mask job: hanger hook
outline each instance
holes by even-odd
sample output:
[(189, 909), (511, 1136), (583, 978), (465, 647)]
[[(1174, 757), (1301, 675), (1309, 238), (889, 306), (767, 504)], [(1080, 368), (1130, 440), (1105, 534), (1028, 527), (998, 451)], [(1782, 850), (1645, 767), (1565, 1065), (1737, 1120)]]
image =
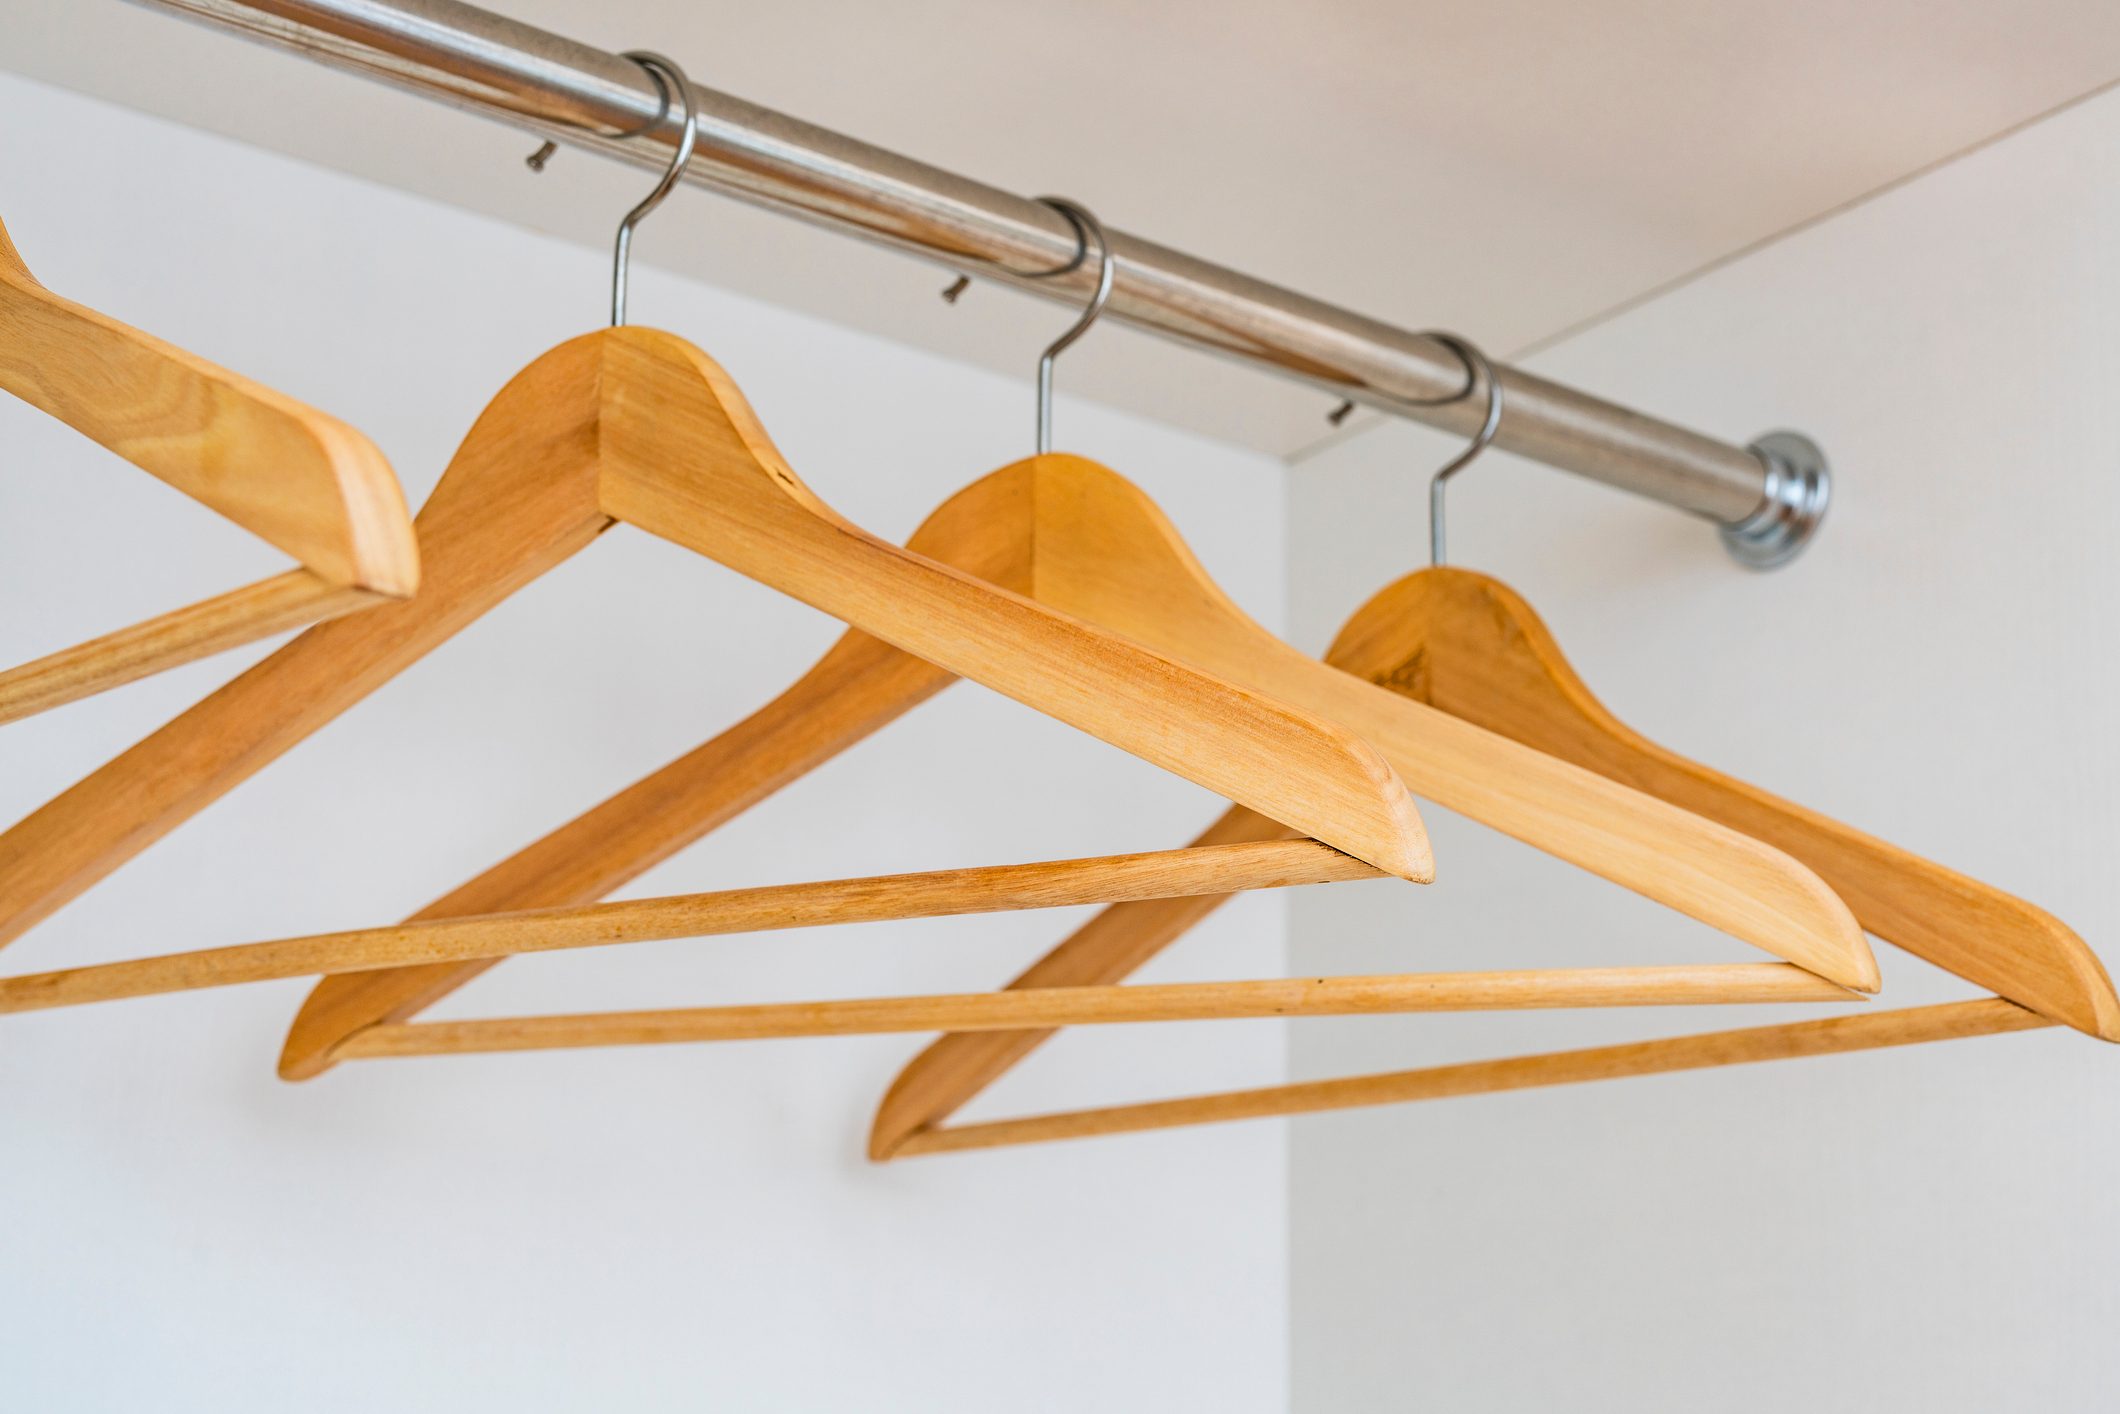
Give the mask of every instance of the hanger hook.
[(1076, 229), (1078, 247), (1075, 259), (1064, 269), (1071, 270), (1080, 265), (1093, 238), (1098, 251), (1099, 273), (1094, 295), (1078, 320), (1043, 351), (1038, 364), (1036, 450), (1041, 456), (1051, 450), (1052, 376), (1057, 357), (1087, 332), (1097, 320), (1111, 296), (1117, 265), (1106, 232), (1097, 218), (1087, 208), (1064, 198), (1047, 196), (1037, 200), (1063, 214)]
[(673, 90), (682, 101), (684, 118), (681, 135), (670, 162), (656, 186), (620, 221), (614, 247), (611, 326), (618, 327), (626, 324), (627, 292), (631, 239), (636, 226), (662, 203), (686, 168), (697, 144), (698, 118), (692, 87), (677, 62), (651, 51), (635, 50), (623, 54), (647, 71), (661, 93), (661, 110), (650, 128), (659, 127), (668, 116)]
[(1429, 330), (1425, 336), (1449, 346), (1464, 365), (1467, 379), (1465, 389), (1447, 402), (1469, 397), (1483, 380), (1488, 390), (1486, 418), (1467, 447), (1432, 476), (1429, 490), (1431, 564), (1439, 567), (1445, 563), (1445, 489), (1447, 481), (1473, 463), (1494, 440), (1503, 416), (1503, 388), (1489, 360), (1477, 346), (1457, 335)]

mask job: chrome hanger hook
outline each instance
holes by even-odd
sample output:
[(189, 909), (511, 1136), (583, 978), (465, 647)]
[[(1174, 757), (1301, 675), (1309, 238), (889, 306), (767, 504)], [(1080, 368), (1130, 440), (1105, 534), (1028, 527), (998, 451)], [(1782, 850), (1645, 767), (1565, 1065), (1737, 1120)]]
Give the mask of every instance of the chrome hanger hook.
[(1467, 397), (1484, 381), (1488, 390), (1486, 418), (1467, 447), (1431, 477), (1429, 495), (1431, 565), (1442, 566), (1445, 562), (1445, 489), (1447, 481), (1473, 463), (1494, 440), (1503, 418), (1503, 389), (1486, 355), (1469, 341), (1448, 333), (1429, 331), (1425, 335), (1448, 346), (1465, 366), (1467, 381), (1464, 390), (1449, 402)]
[(1114, 285), (1117, 262), (1103, 226), (1089, 210), (1067, 199), (1047, 196), (1037, 199), (1063, 214), (1076, 229), (1078, 241), (1077, 257), (1064, 269), (1073, 270), (1083, 261), (1093, 238), (1098, 252), (1099, 274), (1095, 293), (1079, 319), (1044, 350), (1038, 363), (1036, 451), (1042, 456), (1051, 450), (1052, 379), (1056, 358), (1092, 328), (1108, 302)]
[(671, 160), (657, 184), (620, 222), (614, 245), (611, 326), (616, 327), (626, 324), (627, 294), (631, 238), (638, 224), (662, 203), (684, 172), (697, 144), (698, 116), (691, 85), (677, 62), (654, 52), (637, 50), (623, 53), (648, 72), (662, 94), (662, 109), (651, 128), (658, 127), (668, 116), (673, 89), (682, 102), (684, 115), (681, 135)]

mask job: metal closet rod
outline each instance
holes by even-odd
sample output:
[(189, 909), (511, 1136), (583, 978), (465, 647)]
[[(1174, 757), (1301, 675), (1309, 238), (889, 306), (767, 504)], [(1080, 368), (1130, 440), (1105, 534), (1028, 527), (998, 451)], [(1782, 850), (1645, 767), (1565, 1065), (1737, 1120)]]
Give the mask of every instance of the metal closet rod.
[[(663, 107), (655, 81), (633, 61), (453, 0), (135, 0), (499, 118), (559, 140), (650, 166), (666, 165), (680, 124), (656, 124)], [(1079, 306), (1099, 274), (1090, 260), (1066, 275), (1040, 275), (1075, 260), (1078, 234), (1063, 214), (1036, 200), (1013, 195), (694, 84), (700, 130), (686, 178), (727, 195)], [(1466, 367), (1445, 343), (1248, 277), (1114, 229), (1108, 234), (1120, 267), (1106, 316), (1309, 383), (1339, 396), (1469, 436), (1483, 420), (1484, 398), (1441, 402), (1464, 388)], [(1498, 364), (1507, 410), (1495, 446), (1716, 521), (1737, 558), (1758, 566), (1780, 563), (1798, 549), (1824, 509), (1827, 476), (1814, 446), (1783, 432), (1745, 447), (1722, 442)]]

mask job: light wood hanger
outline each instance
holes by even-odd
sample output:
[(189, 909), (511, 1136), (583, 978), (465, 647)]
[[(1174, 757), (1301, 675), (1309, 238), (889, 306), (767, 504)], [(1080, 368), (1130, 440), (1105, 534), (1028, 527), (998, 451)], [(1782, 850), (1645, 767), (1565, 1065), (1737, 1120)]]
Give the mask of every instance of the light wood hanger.
[(294, 557), (302, 567), (0, 672), (0, 722), (16, 720), (266, 636), (413, 594), (418, 582), (418, 553), (410, 519), (396, 478), (376, 447), (346, 424), (88, 308), (56, 296), (35, 280), (0, 225), (0, 386)]
[[(1816, 869), (1850, 903), (1867, 931), (2000, 995), (1995, 998), (1552, 1054), (950, 1128), (942, 1123), (1050, 1035), (1050, 1030), (944, 1036), (905, 1067), (879, 1108), (870, 1139), (873, 1159), (1428, 1098), (1875, 1048), (2064, 1024), (2108, 1041), (2120, 1039), (2120, 1006), (2103, 966), (2078, 935), (2031, 904), (1663, 749), (1616, 719), (1584, 684), (1527, 602), (1499, 581), (1466, 570), (1437, 567), (1407, 575), (1371, 599), (1343, 627), (1328, 660), (1450, 713), (1637, 787), (1774, 844)], [(1224, 901), (1196, 897), (1109, 907), (1010, 985), (1013, 989), (1117, 983)], [(1250, 811), (1232, 810), (1200, 839), (1215, 843), (1283, 837), (1286, 830)]]
[[(1780, 852), (1309, 659), (1257, 626), (1215, 585), (1153, 502), (1112, 471), (1080, 458), (1048, 454), (1006, 467), (956, 494), (907, 543), (921, 553), (1023, 589), (1038, 599), (1340, 720), (1354, 720), (1423, 794), (1858, 990), (1875, 987), (1875, 963), (1845, 907), (1810, 873)], [(849, 633), (788, 691), (735, 728), (527, 849), (418, 915), (419, 920), (588, 901), (618, 886), (932, 695), (952, 679), (858, 633)], [(331, 1066), (352, 1037), (371, 1026), (404, 1022), (492, 964), (485, 959), (324, 978), (294, 1022), (280, 1064), (284, 1078), (308, 1078)], [(1287, 836), (1285, 828), (1269, 823), (1205, 845)]]
[(1425, 879), (1433, 870), (1415, 808), (1387, 762), (1345, 728), (1076, 620), (1014, 592), (878, 540), (830, 512), (780, 459), (732, 383), (705, 356), (677, 337), (640, 328), (609, 328), (560, 345), (519, 374), (485, 410), (418, 519), (427, 579), (417, 598), (356, 617), (318, 625), (0, 836), (0, 940), (14, 936), (620, 519), (674, 541), (1223, 794), (1261, 806), (1394, 875)]

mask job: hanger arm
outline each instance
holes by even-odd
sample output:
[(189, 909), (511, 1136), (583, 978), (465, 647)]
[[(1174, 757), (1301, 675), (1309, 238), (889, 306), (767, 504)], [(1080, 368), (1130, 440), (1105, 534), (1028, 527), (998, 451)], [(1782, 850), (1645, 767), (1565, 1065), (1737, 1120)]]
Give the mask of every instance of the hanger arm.
[(395, 597), (410, 595), (418, 584), (418, 553), (401, 490), (387, 463), (369, 441), (342, 422), (109, 317), (53, 294), (34, 279), (0, 227), (0, 386), (276, 546), (331, 583)]
[(1664, 749), (1626, 726), (1589, 691), (1529, 604), (1500, 581), (1459, 569), (1435, 569), (1404, 578), (1372, 598), (1346, 623), (1332, 652), (1350, 671), (1419, 695), (1444, 711), (1724, 824), (1786, 852), (1813, 868), (1848, 904), (1866, 930), (1980, 986), (2088, 1034), (2120, 1041), (2120, 1000), (2096, 954), (2060, 920), (2025, 901)]
[(2042, 1028), (2057, 1023), (1998, 997), (1508, 1059), (1428, 1068), (1348, 1079), (1337, 1079), (928, 1130), (910, 1136), (897, 1153), (911, 1156), (1436, 1099), (1772, 1060), (1818, 1056)]
[(1871, 991), (1879, 985), (1875, 961), (1846, 905), (1812, 871), (1772, 846), (1378, 685), (1353, 671), (1337, 648), (1324, 666), (1251, 624), (1233, 605), (1196, 594), (1183, 615), (1165, 612), (1155, 597), (1136, 592), (1134, 566), (1160, 559), (1189, 568), (1193, 557), (1159, 509), (1123, 478), (1078, 457), (1039, 457), (1037, 593), (1045, 602), (1334, 720), (1377, 745), (1415, 792), (1438, 803), (1854, 989)]

